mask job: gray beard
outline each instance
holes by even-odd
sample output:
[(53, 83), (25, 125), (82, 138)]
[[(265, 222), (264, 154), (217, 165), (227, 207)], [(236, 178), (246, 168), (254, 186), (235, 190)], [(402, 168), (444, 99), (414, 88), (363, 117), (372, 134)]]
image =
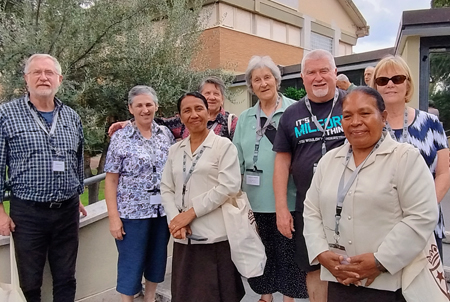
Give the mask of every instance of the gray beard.
[(313, 89), (313, 93), (317, 98), (321, 98), (326, 96), (327, 95), (329, 91), (328, 87), (327, 87), (323, 89)]

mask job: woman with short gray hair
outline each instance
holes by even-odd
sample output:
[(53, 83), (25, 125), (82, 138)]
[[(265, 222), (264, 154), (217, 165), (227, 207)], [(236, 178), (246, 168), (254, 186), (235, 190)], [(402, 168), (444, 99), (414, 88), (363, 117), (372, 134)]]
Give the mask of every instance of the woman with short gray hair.
[[(214, 133), (220, 136), (228, 138), (232, 141), (234, 134), (236, 125), (238, 120), (237, 116), (227, 111), (223, 108), (225, 96), (225, 83), (218, 77), (214, 76), (210, 76), (203, 79), (198, 87), (198, 91), (207, 99), (208, 105), (208, 112), (209, 116), (207, 124), (208, 129), (213, 130)], [(189, 136), (189, 131), (181, 121), (180, 116), (175, 116), (170, 118), (158, 118), (157, 122), (169, 128), (172, 132), (176, 139), (183, 139)], [(116, 130), (125, 126), (129, 122), (125, 121), (126, 122), (117, 122), (111, 125), (108, 132), (111, 136)]]
[[(283, 302), (293, 302), (295, 298), (307, 298), (307, 294), (305, 280), (306, 274), (299, 269), (294, 261), (294, 254), (295, 246), (294, 241), (283, 236), (277, 229), (274, 192), (272, 182), (274, 169), (275, 153), (272, 149), (275, 136), (280, 118), (284, 111), (295, 101), (284, 96), (278, 92), (281, 81), (281, 74), (279, 69), (269, 56), (253, 56), (250, 61), (245, 74), (246, 83), (250, 92), (258, 97), (258, 101), (255, 106), (246, 110), (240, 115), (233, 140), (238, 150), (239, 160), (243, 177), (242, 189), (246, 192), (252, 207), (261, 238), (266, 249), (267, 261), (263, 276), (248, 279), (251, 289), (262, 296), (259, 302), (273, 302), (273, 293), (278, 292), (283, 293)], [(295, 187), (291, 176), (287, 193), (289, 210), (295, 211)]]
[(174, 143), (173, 135), (166, 127), (160, 126), (154, 122), (154, 116), (158, 108), (158, 100), (155, 90), (148, 86), (139, 85), (132, 88), (128, 95), (128, 109), (134, 117), (134, 121), (118, 131), (112, 136), (106, 159), (105, 169), (107, 173), (105, 181), (105, 197), (109, 216), (110, 232), (115, 239), (119, 255), (118, 262), (118, 278), (116, 290), (121, 293), (122, 301), (133, 301), (133, 296), (142, 290), (141, 281), (145, 276), (145, 302), (154, 302), (157, 283), (164, 281), (169, 233), (164, 209), (161, 204), (160, 185), (162, 171), (167, 159), (169, 147)]

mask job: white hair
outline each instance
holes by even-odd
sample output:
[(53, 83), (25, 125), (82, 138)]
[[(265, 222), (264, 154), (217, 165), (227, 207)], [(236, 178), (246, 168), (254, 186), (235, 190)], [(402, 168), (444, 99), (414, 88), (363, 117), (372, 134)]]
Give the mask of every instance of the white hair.
[(252, 81), (252, 74), (253, 70), (260, 68), (267, 68), (270, 70), (276, 81), (277, 87), (277, 91), (280, 87), (281, 81), (281, 73), (278, 67), (273, 61), (270, 56), (258, 56), (256, 55), (251, 57), (247, 69), (245, 73), (245, 79), (248, 90), (253, 94)]
[(155, 91), (152, 87), (143, 85), (138, 85), (131, 88), (131, 89), (128, 94), (128, 106), (132, 104), (135, 97), (141, 95), (146, 95), (150, 96), (155, 104), (158, 105), (158, 99)]
[(29, 71), (29, 67), (33, 60), (35, 59), (42, 58), (46, 58), (51, 60), (54, 62), (54, 66), (56, 70), (56, 72), (60, 75), (62, 75), (62, 71), (61, 66), (57, 59), (52, 56), (48, 54), (41, 54), (37, 53), (39, 54), (34, 54), (28, 58), (25, 64), (24, 71), (24, 72), (26, 75)]
[(335, 61), (333, 55), (329, 52), (325, 50), (319, 49), (317, 49), (310, 52), (303, 57), (301, 64), (301, 73), (305, 72), (304, 71), (306, 61), (312, 59), (319, 59), (324, 58), (328, 59), (330, 65), (332, 69), (335, 69), (336, 67)]
[(340, 74), (337, 76), (337, 80), (340, 81), (349, 82), (349, 81), (348, 77), (344, 74)]

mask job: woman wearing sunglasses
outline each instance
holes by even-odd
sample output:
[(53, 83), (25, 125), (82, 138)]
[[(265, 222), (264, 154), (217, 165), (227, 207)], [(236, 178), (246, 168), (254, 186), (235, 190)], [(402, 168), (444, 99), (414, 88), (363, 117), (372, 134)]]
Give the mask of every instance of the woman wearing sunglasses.
[(388, 113), (386, 127), (392, 138), (400, 142), (408, 143), (419, 149), (421, 154), (425, 160), (434, 178), (437, 201), (439, 205), (439, 220), (435, 232), (436, 241), (442, 260), (442, 238), (444, 234), (444, 223), (440, 203), (450, 186), (450, 175), (448, 163), (449, 156), (447, 139), (443, 128), (437, 117), (428, 113), (406, 106), (411, 99), (414, 92), (414, 85), (411, 76), (411, 72), (405, 61), (400, 56), (388, 56), (381, 60), (376, 66), (372, 80), (371, 86), (377, 90), (382, 96), (386, 105), (386, 110)]

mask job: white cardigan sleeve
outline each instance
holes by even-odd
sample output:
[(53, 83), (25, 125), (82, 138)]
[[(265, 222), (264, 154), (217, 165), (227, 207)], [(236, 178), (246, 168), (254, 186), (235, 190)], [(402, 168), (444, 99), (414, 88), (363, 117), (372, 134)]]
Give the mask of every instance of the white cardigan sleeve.
[(401, 152), (398, 157), (399, 158), (398, 167), (396, 174), (398, 196), (403, 214), (403, 219), (398, 223), (394, 227), (387, 235), (374, 255), (391, 274), (395, 274), (411, 262), (424, 248), (437, 223), (438, 217), (438, 210), (434, 182), (433, 178), (426, 164), (418, 150), (404, 146), (397, 148), (396, 152)]
[(227, 139), (220, 139), (218, 144), (215, 147), (213, 151), (219, 153), (218, 180), (218, 184), (211, 189), (204, 193), (192, 198), (193, 207), (197, 217), (200, 217), (207, 214), (221, 206), (226, 200), (229, 194), (236, 194), (240, 188), (240, 170), (236, 147)]

